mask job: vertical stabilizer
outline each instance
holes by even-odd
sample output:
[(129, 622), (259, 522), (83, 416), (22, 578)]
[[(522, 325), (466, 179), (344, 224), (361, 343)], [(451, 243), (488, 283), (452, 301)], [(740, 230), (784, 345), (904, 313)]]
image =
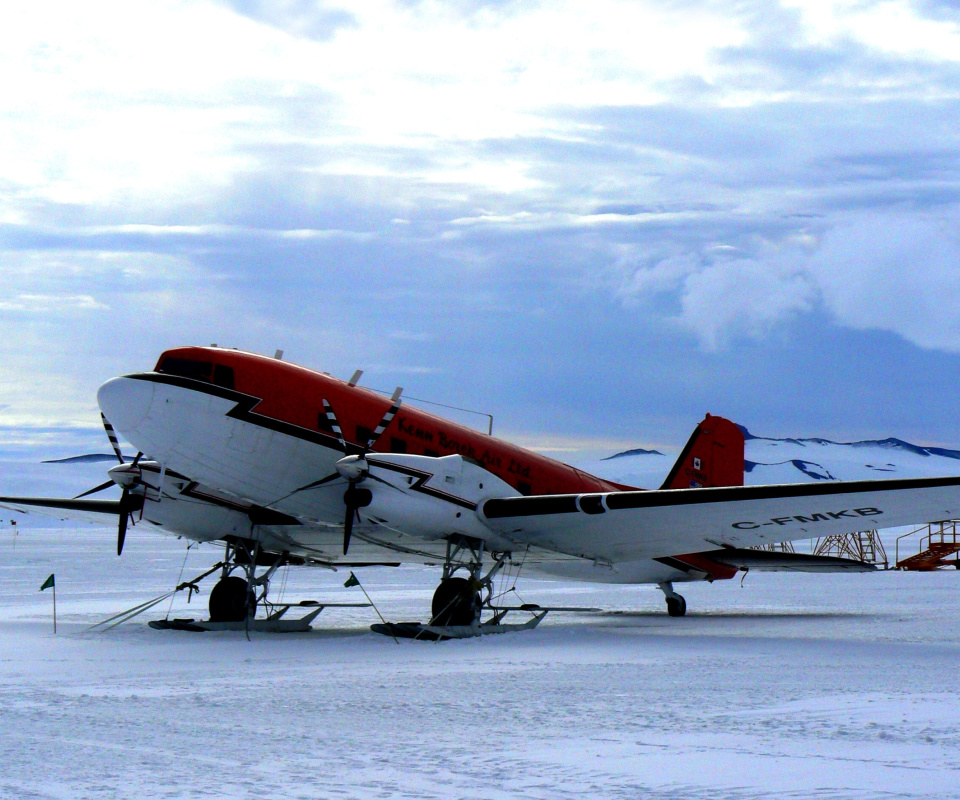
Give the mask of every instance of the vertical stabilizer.
[(740, 486), (744, 485), (744, 435), (737, 425), (722, 417), (708, 415), (696, 428), (660, 489)]

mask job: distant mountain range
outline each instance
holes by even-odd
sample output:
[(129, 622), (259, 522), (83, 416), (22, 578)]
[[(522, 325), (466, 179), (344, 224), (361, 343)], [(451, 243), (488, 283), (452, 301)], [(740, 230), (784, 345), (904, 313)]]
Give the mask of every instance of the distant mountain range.
[[(818, 437), (802, 438), (781, 438), (757, 436), (741, 425), (745, 440), (745, 483), (754, 485), (832, 480), (853, 480), (886, 477), (916, 477), (960, 474), (960, 450), (916, 445), (897, 438), (840, 442)], [(575, 465), (603, 478), (634, 486), (652, 489), (660, 486), (677, 456), (637, 447), (597, 461)]]

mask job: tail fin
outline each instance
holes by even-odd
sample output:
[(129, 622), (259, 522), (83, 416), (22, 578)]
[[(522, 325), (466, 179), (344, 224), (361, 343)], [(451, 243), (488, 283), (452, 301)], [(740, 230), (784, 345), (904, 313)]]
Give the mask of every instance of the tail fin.
[(737, 425), (722, 417), (708, 415), (696, 428), (660, 489), (696, 488), (703, 487), (738, 486), (744, 485), (744, 434)]

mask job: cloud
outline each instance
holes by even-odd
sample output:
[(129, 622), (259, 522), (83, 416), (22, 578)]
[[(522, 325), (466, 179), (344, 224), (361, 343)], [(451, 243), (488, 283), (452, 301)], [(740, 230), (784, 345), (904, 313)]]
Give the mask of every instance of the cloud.
[(960, 234), (960, 209), (953, 209), (948, 213), (918, 213), (908, 208), (888, 211), (856, 214), (826, 233), (808, 268), (809, 274), (820, 290), (825, 306), (842, 324), (855, 329), (877, 329), (891, 331), (921, 347), (960, 353)]
[(325, 3), (314, 0), (224, 0), (226, 5), (241, 14), (268, 25), (275, 26), (296, 37), (303, 37), (319, 41), (326, 41), (334, 37), (340, 30), (357, 26), (357, 19), (343, 8), (331, 8)]
[(802, 270), (795, 267), (785, 267), (749, 260), (720, 262), (692, 275), (685, 281), (681, 300), (683, 325), (696, 333), (708, 349), (714, 350), (738, 334), (760, 337), (789, 316), (812, 309), (817, 291)]
[(952, 367), (954, 223), (960, 202), (956, 16), (927, 4), (772, 6), (766, 3), (507, 2), (486, 4), (376, 1), (364, 4), (230, 0), (173, 5), (149, 1), (135, 5), (99, 1), (82, 8), (41, 1), (9, 14), (0, 33), (0, 67), (11, 86), (0, 120), (0, 263), (6, 280), (0, 346), (6, 377), (0, 389), (7, 421), (96, 421), (93, 397), (98, 382), (120, 372), (150, 367), (164, 346), (213, 341), (288, 357), (345, 376), (366, 365), (376, 385), (410, 384), (411, 393), (471, 407), (480, 396), (517, 430), (569, 430), (623, 442), (648, 419), (686, 435), (704, 388), (736, 409), (754, 397), (758, 408), (810, 363), (877, 341), (910, 343), (896, 364), (923, 363), (931, 376)]
[(12, 298), (0, 300), (0, 313), (9, 312), (16, 312), (45, 313), (52, 312), (59, 313), (110, 310), (107, 305), (98, 301), (90, 295), (19, 294)]

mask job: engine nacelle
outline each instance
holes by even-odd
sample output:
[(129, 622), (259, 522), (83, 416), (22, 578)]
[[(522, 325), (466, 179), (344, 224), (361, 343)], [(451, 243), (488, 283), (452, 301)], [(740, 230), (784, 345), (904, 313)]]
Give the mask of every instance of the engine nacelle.
[(520, 496), (515, 489), (490, 472), (458, 455), (435, 457), (400, 454), (369, 453), (366, 458), (368, 473), (361, 484), (372, 492), (371, 502), (363, 510), (364, 517), (402, 533), (431, 538), (443, 538), (451, 534), (458, 534), (485, 541), (490, 550), (511, 550), (514, 544), (486, 526), (477, 513), (477, 508), (487, 499)]

